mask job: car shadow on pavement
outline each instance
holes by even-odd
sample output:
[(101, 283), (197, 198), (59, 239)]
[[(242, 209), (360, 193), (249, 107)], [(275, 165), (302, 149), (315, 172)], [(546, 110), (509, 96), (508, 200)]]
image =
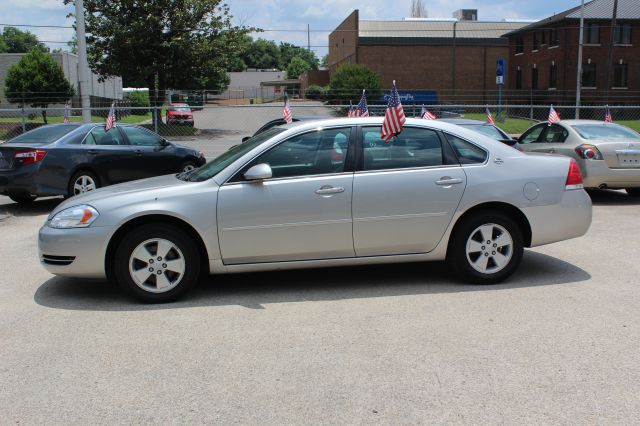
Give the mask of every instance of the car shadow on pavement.
[(504, 283), (493, 285), (470, 285), (457, 282), (443, 262), (380, 265), (221, 275), (206, 278), (182, 299), (174, 303), (153, 305), (137, 303), (124, 295), (117, 286), (103, 280), (90, 280), (55, 277), (44, 282), (37, 290), (34, 296), (35, 302), (46, 307), (70, 310), (123, 311), (157, 310), (209, 306), (213, 307), (235, 305), (253, 309), (265, 309), (265, 305), (274, 303), (322, 301), (464, 292), (493, 291), (583, 282), (591, 278), (590, 274), (582, 269), (557, 258), (527, 250), (518, 271)]
[(65, 199), (61, 197), (50, 197), (46, 198), (38, 199), (32, 202), (22, 204), (16, 203), (4, 204), (0, 205), (0, 215), (5, 215), (21, 217), (22, 216), (36, 216), (50, 213), (54, 208)]
[(636, 205), (640, 205), (640, 197), (631, 197), (623, 190), (611, 190), (605, 189), (601, 190), (593, 189), (589, 189), (587, 192), (591, 198), (592, 204), (596, 206), (619, 205), (627, 205), (631, 206)]

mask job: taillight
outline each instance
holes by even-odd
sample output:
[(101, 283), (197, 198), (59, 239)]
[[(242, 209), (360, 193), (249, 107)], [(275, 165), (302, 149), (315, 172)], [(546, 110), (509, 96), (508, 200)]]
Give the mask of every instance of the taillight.
[(599, 160), (603, 160), (603, 156), (596, 146), (588, 144), (583, 144), (576, 147), (575, 151), (581, 158), (586, 159)]
[(32, 150), (28, 151), (17, 152), (14, 156), (14, 159), (22, 159), (22, 165), (26, 165), (36, 163), (42, 161), (45, 157), (48, 151), (42, 150)]
[(570, 165), (565, 185), (565, 190), (569, 190), (582, 189), (584, 188), (582, 174), (579, 165), (575, 159), (571, 158), (570, 161)]

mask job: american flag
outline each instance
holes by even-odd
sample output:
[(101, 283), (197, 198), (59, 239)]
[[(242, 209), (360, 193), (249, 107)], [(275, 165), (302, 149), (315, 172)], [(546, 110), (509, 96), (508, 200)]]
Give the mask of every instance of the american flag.
[(421, 118), (427, 120), (436, 120), (437, 118), (433, 113), (426, 109), (427, 108), (422, 107), (421, 112)]
[(292, 111), (289, 102), (288, 96), (286, 92), (285, 91), (284, 96), (284, 97), (283, 118), (287, 124), (289, 124), (293, 122), (292, 117)]
[(381, 138), (388, 142), (396, 135), (401, 133), (406, 119), (396, 86), (394, 79), (389, 100), (388, 105), (385, 111), (385, 115), (382, 126), (381, 134)]
[(355, 116), (358, 117), (368, 117), (369, 115), (368, 107), (366, 98), (365, 94), (365, 90), (363, 90), (361, 98), (359, 102), (355, 111)]
[(555, 110), (551, 104), (548, 119), (548, 124), (549, 126), (554, 123), (560, 122), (561, 120), (560, 116), (559, 115)]
[(70, 120), (70, 114), (69, 105), (67, 102), (65, 105), (64, 111), (64, 115), (63, 120), (64, 124), (69, 124)]
[(116, 119), (115, 114), (115, 102), (113, 102), (110, 108), (105, 124), (105, 131), (108, 131), (115, 126)]
[(348, 112), (347, 117), (355, 117), (355, 108), (352, 104), (351, 100), (350, 99), (350, 104)]
[(607, 104), (606, 109), (606, 114), (604, 120), (605, 123), (611, 123), (613, 122), (611, 113), (609, 108)]
[(495, 123), (491, 113), (487, 105), (486, 107), (486, 117), (487, 117), (486, 121), (488, 124), (495, 125)]

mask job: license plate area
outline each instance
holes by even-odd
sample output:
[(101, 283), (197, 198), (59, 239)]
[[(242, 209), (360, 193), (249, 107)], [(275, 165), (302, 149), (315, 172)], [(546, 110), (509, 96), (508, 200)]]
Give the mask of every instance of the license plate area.
[(619, 166), (623, 168), (640, 168), (640, 151), (634, 150), (622, 150), (620, 151), (616, 151)]

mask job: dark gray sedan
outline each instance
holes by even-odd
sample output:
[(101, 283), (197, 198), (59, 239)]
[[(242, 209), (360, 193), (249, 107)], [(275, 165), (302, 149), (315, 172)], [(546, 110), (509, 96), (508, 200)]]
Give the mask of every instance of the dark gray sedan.
[(118, 124), (106, 132), (104, 124), (92, 123), (87, 124), (59, 124), (43, 126), (16, 137), (0, 145), (0, 194), (7, 195), (16, 202), (29, 202), (40, 196), (64, 195), (71, 196), (91, 191), (99, 187), (132, 180), (192, 170), (207, 162), (203, 155), (196, 150), (170, 142), (153, 132), (139, 126)]

